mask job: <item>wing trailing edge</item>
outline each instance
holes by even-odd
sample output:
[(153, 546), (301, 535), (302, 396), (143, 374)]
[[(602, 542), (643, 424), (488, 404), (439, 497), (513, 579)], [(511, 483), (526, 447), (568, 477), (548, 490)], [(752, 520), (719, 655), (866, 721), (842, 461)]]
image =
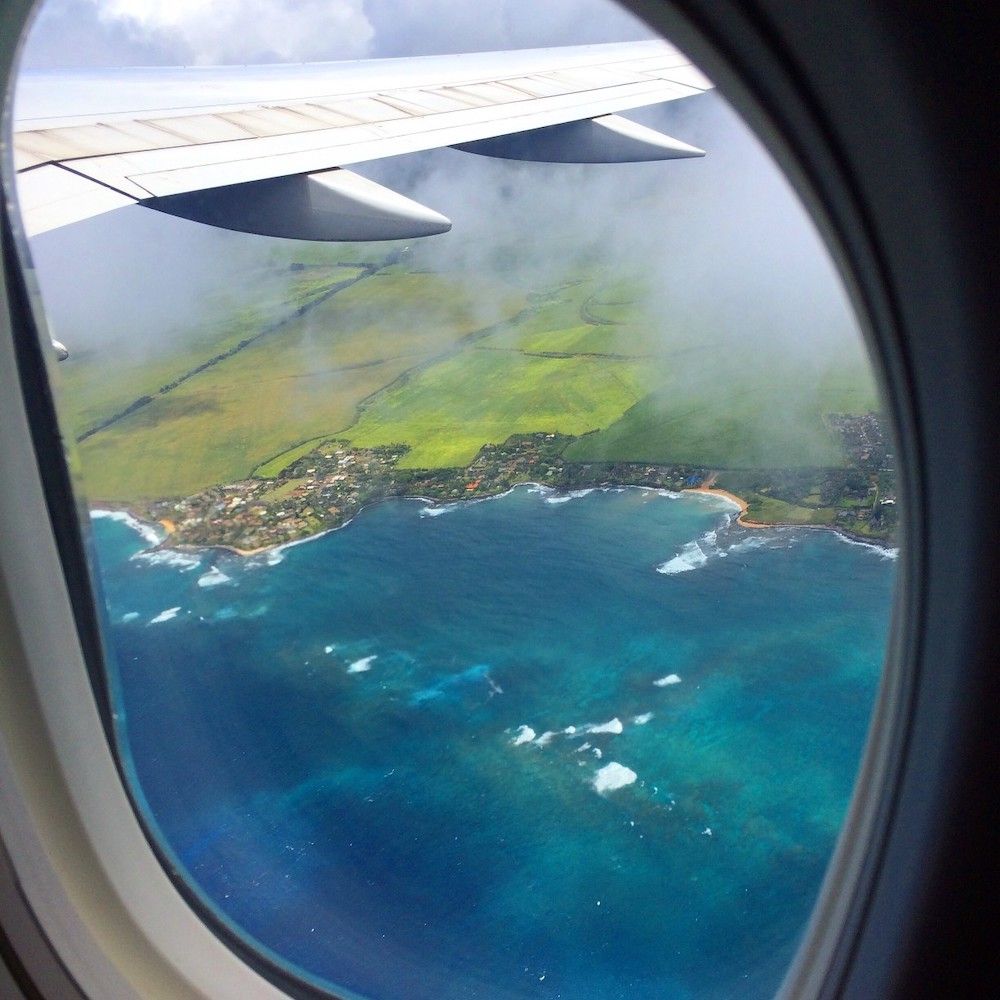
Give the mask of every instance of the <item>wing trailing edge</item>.
[[(80, 92), (105, 108), (69, 116), (25, 119), (16, 124), (13, 146), (22, 222), (29, 237), (133, 204), (232, 230), (301, 239), (340, 241), (410, 238), (444, 232), (451, 226), (445, 216), (340, 168), (373, 160), (448, 146), (501, 158), (566, 163), (620, 163), (702, 156), (702, 150), (617, 116), (621, 112), (700, 94), (713, 86), (679, 51), (662, 40), (553, 49), (289, 67), (249, 67), (201, 71), (206, 92), (228, 102), (210, 105), (198, 91), (199, 71), (176, 69), (127, 74), (117, 92), (95, 97), (89, 80)], [(53, 82), (59, 108), (74, 97), (71, 80), (60, 74)], [(197, 92), (182, 96), (178, 88), (187, 81)], [(245, 99), (246, 88), (259, 92), (256, 99)]]

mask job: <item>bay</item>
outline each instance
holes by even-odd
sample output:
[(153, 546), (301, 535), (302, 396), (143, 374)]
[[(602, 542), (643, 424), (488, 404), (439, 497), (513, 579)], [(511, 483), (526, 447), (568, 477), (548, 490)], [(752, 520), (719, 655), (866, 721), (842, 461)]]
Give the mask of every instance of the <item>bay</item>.
[(121, 752), (146, 818), (172, 858), (220, 917), (275, 957), (344, 993), (382, 1000), (433, 998), (697, 998), (770, 996), (794, 953), (843, 818), (861, 753), (884, 656), (894, 572), (887, 554), (822, 531), (738, 528), (730, 505), (714, 497), (622, 488), (563, 495), (523, 486), (498, 499), (439, 507), (398, 499), (366, 510), (342, 530), (261, 556), (158, 550), (125, 519), (95, 517), (93, 545), (105, 598), (111, 679)]

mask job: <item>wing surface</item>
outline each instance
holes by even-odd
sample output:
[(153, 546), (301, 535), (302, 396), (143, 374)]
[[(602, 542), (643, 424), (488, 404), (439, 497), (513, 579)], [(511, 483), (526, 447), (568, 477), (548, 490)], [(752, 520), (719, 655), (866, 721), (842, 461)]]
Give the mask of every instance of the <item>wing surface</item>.
[(703, 151), (618, 117), (619, 112), (698, 94), (713, 86), (673, 45), (656, 41), (542, 50), (228, 70), (125, 71), (102, 82), (90, 74), (77, 83), (78, 100), (100, 107), (54, 118), (51, 93), (74, 94), (73, 77), (27, 81), (28, 99), (35, 83), (35, 105), (50, 116), (21, 117), (14, 130), (14, 154), (22, 216), (29, 236), (134, 203), (231, 229), (310, 239), (392, 239), (443, 232), (451, 225), (444, 216), (341, 168), (366, 161), (448, 146), (492, 156), (563, 162), (607, 162), (699, 156)]

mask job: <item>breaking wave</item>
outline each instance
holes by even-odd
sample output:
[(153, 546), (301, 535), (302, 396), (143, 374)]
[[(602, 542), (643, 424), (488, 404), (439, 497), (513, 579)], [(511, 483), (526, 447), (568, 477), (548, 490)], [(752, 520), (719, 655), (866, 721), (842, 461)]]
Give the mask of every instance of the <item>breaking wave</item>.
[(838, 538), (846, 544), (864, 548), (872, 551), (883, 559), (893, 561), (897, 559), (899, 554), (899, 548), (890, 548), (883, 545), (849, 537), (839, 532), (836, 532)]
[(653, 682), (654, 686), (661, 687), (671, 686), (675, 684), (681, 683), (681, 678), (676, 672), (657, 679)]
[(178, 568), (182, 572), (189, 572), (200, 567), (202, 556), (170, 549), (157, 549), (155, 550), (143, 550), (132, 555), (129, 560), (144, 563), (154, 566), (168, 566)]
[(107, 519), (122, 522), (135, 531), (146, 541), (152, 545), (156, 545), (163, 541), (166, 533), (162, 530), (147, 522), (141, 521), (126, 511), (98, 509), (94, 509), (89, 512), (92, 519)]
[(200, 577), (197, 582), (199, 587), (205, 588), (222, 585), (231, 582), (231, 578), (224, 573), (217, 567), (213, 567)]
[(585, 497), (594, 492), (596, 488), (586, 488), (573, 490), (555, 495), (546, 497), (544, 502), (548, 504), (562, 504), (574, 499), (580, 499)]
[(518, 728), (514, 737), (510, 742), (515, 746), (523, 745), (528, 743), (532, 743), (536, 738), (536, 731), (529, 726), (522, 724)]
[(694, 570), (703, 566), (708, 562), (708, 557), (696, 540), (683, 545), (680, 552), (673, 558), (657, 566), (656, 572), (667, 575), (675, 575)]
[(357, 660), (351, 663), (347, 668), (347, 673), (354, 674), (366, 672), (370, 671), (372, 662), (377, 658), (377, 653)]
[(634, 770), (616, 762), (610, 762), (599, 769), (593, 777), (593, 786), (598, 793), (602, 794), (622, 788), (635, 782), (638, 776)]
[(182, 608), (179, 605), (165, 610), (161, 612), (150, 620), (149, 625), (165, 622), (175, 618)]
[(420, 509), (420, 517), (436, 517), (453, 511), (457, 508), (455, 504), (446, 504), (437, 506), (426, 506)]

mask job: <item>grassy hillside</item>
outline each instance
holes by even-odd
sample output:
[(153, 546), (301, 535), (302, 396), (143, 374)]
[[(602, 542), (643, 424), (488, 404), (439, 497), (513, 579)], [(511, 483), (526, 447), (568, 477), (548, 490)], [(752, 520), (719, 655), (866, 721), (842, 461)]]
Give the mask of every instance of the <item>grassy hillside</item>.
[[(736, 468), (840, 464), (844, 454), (823, 420), (828, 412), (865, 412), (876, 407), (875, 390), (859, 349), (804, 369), (802, 357), (732, 336), (734, 332), (683, 328), (649, 304), (643, 286), (629, 275), (595, 277), (584, 272), (553, 286), (517, 290), (483, 276), (408, 270), (405, 260), (371, 275), (359, 263), (377, 254), (357, 253), (358, 267), (304, 263), (278, 288), (262, 289), (239, 312), (185, 331), (143, 363), (119, 352), (86, 352), (63, 365), (65, 411), (76, 434), (107, 420), (142, 395), (152, 400), (82, 441), (80, 456), (88, 492), (94, 498), (123, 501), (182, 495), (252, 475), (273, 477), (326, 437), (335, 436), (363, 447), (401, 443), (411, 447), (401, 464), (410, 468), (447, 468), (468, 465), (482, 445), (537, 430), (578, 436), (563, 455), (569, 461), (636, 461)], [(353, 277), (358, 281), (331, 294), (337, 284)]]
[[(413, 367), (450, 350), (482, 322), (481, 288), (432, 275), (398, 273), (368, 277), (298, 317), (296, 303), (290, 322), (223, 361), (199, 373), (81, 443), (81, 457), (88, 494), (96, 498), (122, 500), (186, 494), (210, 485), (246, 477), (260, 464), (307, 439), (347, 428), (354, 420), (359, 405)], [(223, 330), (217, 341), (194, 352), (186, 348), (156, 363), (138, 379), (129, 365), (116, 369), (110, 357), (100, 372), (96, 365), (72, 373), (89, 391), (74, 393), (72, 382), (68, 387), (77, 428), (83, 408), (94, 419), (105, 418), (143, 392), (228, 347), (234, 336)], [(516, 314), (525, 301), (507, 290), (490, 289), (494, 306), (505, 316)]]
[(345, 436), (362, 447), (398, 442), (410, 444), (412, 449), (401, 465), (418, 469), (467, 465), (484, 443), (501, 443), (513, 434), (540, 431), (580, 434), (609, 424), (643, 396), (647, 388), (641, 366), (631, 362), (610, 362), (589, 357), (543, 358), (472, 348), (427, 369), (372, 403)]

